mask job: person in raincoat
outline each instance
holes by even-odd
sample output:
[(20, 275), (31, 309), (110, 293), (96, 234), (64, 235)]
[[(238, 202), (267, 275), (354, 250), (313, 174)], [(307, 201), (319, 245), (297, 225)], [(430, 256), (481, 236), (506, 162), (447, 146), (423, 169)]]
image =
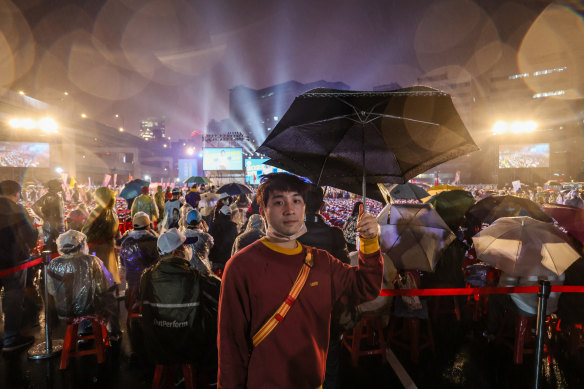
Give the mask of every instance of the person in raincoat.
[(43, 228), (42, 226), (44, 245), (44, 250), (49, 250), (53, 253), (57, 253), (56, 239), (61, 233), (65, 232), (64, 211), (64, 207), (63, 200), (60, 194), (63, 190), (61, 182), (55, 179), (47, 182), (46, 186), (49, 191), (33, 204), (32, 209), (43, 221)]
[(52, 260), (47, 267), (47, 277), (48, 291), (55, 299), (58, 316), (62, 318), (69, 319), (97, 314), (106, 316), (113, 309), (112, 304), (117, 304), (109, 291), (113, 283), (107, 276), (101, 260), (95, 256), (90, 255), (85, 234), (74, 230), (70, 230), (59, 236), (56, 242), (60, 256)]
[(115, 193), (106, 187), (101, 187), (96, 189), (95, 196), (97, 204), (95, 209), (91, 213), (88, 218), (81, 231), (87, 236), (87, 241), (90, 247), (90, 251), (104, 262), (105, 266), (112, 275), (115, 283), (119, 285), (120, 281), (118, 263), (115, 251), (114, 241), (118, 233), (119, 221), (114, 209), (115, 199)]
[(214, 244), (214, 241), (212, 236), (203, 229), (204, 222), (200, 213), (198, 210), (191, 209), (185, 217), (186, 226), (180, 228), (179, 231), (183, 233), (187, 239), (185, 242), (192, 250), (192, 256), (190, 260), (191, 266), (201, 273), (204, 274), (211, 274), (211, 265), (209, 261), (209, 253)]
[(246, 229), (241, 234), (237, 236), (233, 244), (231, 255), (232, 256), (240, 250), (253, 243), (261, 238), (265, 236), (265, 224), (263, 218), (258, 214), (254, 214), (249, 218)]
[(155, 202), (149, 194), (149, 190), (147, 186), (143, 186), (141, 190), (141, 194), (135, 198), (132, 204), (131, 211), (131, 218), (133, 218), (137, 212), (143, 212), (147, 214), (150, 220), (154, 221), (158, 220), (159, 215), (159, 211), (157, 206)]
[(161, 218), (165, 215), (164, 208), (165, 198), (165, 194), (161, 185), (157, 185), (157, 190), (154, 196), (154, 200), (158, 210), (159, 217)]
[(172, 191), (172, 199), (167, 201), (165, 204), (165, 213), (164, 218), (162, 224), (163, 229), (179, 228), (180, 212), (180, 208), (183, 206), (179, 199), (181, 193), (179, 188), (173, 188)]

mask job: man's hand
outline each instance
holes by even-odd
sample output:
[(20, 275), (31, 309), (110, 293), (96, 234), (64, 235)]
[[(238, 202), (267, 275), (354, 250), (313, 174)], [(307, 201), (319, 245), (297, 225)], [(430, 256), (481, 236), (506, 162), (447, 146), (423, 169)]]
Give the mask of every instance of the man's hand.
[(369, 213), (363, 211), (363, 204), (361, 204), (359, 208), (359, 215), (357, 225), (357, 230), (360, 236), (366, 239), (371, 239), (376, 237), (379, 235), (380, 229), (379, 225), (375, 217)]

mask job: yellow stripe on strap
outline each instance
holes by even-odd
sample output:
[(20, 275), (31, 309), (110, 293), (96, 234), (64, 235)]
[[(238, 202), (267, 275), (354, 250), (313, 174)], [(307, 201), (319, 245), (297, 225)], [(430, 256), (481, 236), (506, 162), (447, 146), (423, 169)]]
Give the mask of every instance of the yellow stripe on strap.
[(307, 253), (306, 258), (294, 283), (285, 301), (280, 306), (276, 312), (272, 315), (256, 333), (252, 338), (253, 346), (257, 347), (272, 331), (276, 327), (278, 323), (282, 321), (296, 300), (307, 279), (313, 262), (312, 257), (311, 248), (307, 246)]

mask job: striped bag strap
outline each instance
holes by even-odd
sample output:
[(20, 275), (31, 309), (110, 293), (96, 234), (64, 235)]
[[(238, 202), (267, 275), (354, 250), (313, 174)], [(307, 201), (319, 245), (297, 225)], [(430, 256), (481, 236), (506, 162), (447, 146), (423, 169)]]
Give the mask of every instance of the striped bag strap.
[(307, 251), (305, 260), (295, 281), (287, 297), (277, 310), (264, 324), (256, 333), (252, 338), (253, 346), (256, 347), (265, 339), (284, 318), (296, 300), (306, 281), (313, 264), (313, 259), (311, 247), (306, 247)]

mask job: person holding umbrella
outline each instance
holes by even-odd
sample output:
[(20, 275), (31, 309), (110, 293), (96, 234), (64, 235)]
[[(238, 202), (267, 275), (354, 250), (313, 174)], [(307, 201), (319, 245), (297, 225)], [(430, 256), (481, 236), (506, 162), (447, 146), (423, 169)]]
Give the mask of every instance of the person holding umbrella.
[(227, 263), (222, 281), (219, 311), (219, 363), (218, 388), (257, 387), (268, 384), (284, 388), (319, 388), (324, 380), (332, 306), (344, 295), (350, 293), (360, 302), (371, 300), (378, 296), (382, 280), (383, 266), (378, 240), (379, 226), (372, 214), (362, 213), (357, 228), (361, 238), (358, 267), (349, 267), (325, 251), (304, 246), (296, 240), (306, 232), (304, 221), (307, 184), (296, 176), (284, 173), (272, 173), (263, 177), (257, 196), (261, 214), (267, 222), (267, 236), (238, 252)]

